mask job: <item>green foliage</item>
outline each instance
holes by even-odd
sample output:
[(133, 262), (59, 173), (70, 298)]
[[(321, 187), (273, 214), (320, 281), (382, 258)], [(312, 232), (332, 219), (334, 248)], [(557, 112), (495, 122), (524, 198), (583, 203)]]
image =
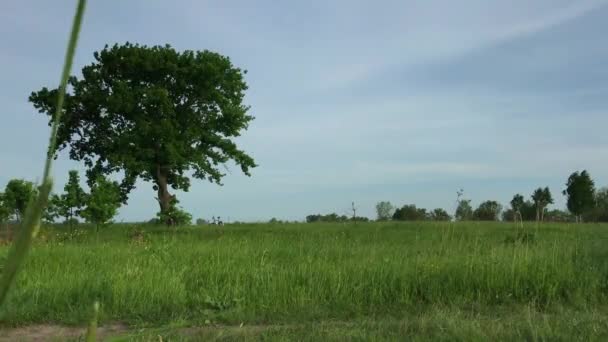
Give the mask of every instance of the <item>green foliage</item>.
[(515, 212), (521, 211), (523, 206), (524, 206), (524, 197), (520, 194), (516, 194), (510, 202), (511, 206), (511, 209)]
[(400, 208), (396, 209), (393, 215), (393, 220), (402, 221), (422, 221), (428, 219), (426, 209), (422, 208), (417, 208), (415, 204), (405, 205)]
[[(520, 194), (516, 194), (510, 202), (512, 208), (505, 210), (502, 214), (502, 221), (514, 221), (517, 215), (517, 220), (532, 221), (536, 219), (536, 208), (535, 204), (528, 200), (524, 201), (524, 197)], [(550, 199), (550, 192), (549, 197)]]
[(522, 244), (531, 244), (535, 242), (536, 241), (534, 233), (520, 230), (518, 230), (516, 234), (507, 236), (505, 239), (505, 243), (509, 243), (513, 244), (517, 243)]
[(457, 221), (465, 221), (473, 219), (473, 210), (471, 204), (471, 200), (459, 200), (458, 205), (455, 213), (455, 217)]
[(545, 215), (545, 219), (546, 221), (555, 222), (571, 222), (575, 220), (575, 219), (571, 213), (562, 210), (556, 209), (552, 210), (549, 210)]
[(583, 219), (588, 222), (608, 222), (608, 188), (604, 187), (595, 193), (595, 201), (593, 209), (592, 209), (583, 215)]
[(96, 224), (98, 227), (109, 222), (116, 214), (121, 205), (120, 185), (116, 182), (107, 180), (104, 176), (99, 176), (95, 182), (91, 187), (90, 195), (88, 196), (85, 209), (81, 211), (81, 215), (88, 222)]
[(350, 221), (359, 222), (368, 222), (371, 220), (367, 217), (357, 216), (353, 217), (350, 217), (349, 219)]
[(429, 216), (430, 220), (437, 221), (449, 221), (453, 218), (443, 209), (441, 208), (437, 208), (430, 212)]
[(361, 222), (368, 222), (370, 218), (358, 216), (354, 217), (350, 217), (345, 215), (339, 215), (335, 213), (334, 213), (324, 215), (320, 214), (315, 214), (306, 216), (306, 223), (327, 222), (350, 222), (354, 221)]
[(72, 65), (86, 2), (85, 0), (79, 0), (74, 18), (66, 52), (59, 88), (56, 93), (56, 98), (53, 99), (56, 110), (51, 121), (51, 132), (43, 170), (42, 183), (38, 188), (38, 193), (36, 197), (32, 197), (28, 203), (26, 211), (18, 234), (12, 245), (5, 263), (0, 280), (0, 306), (3, 305), (18, 273), (26, 258), (32, 243), (32, 239), (37, 235), (45, 207), (47, 206), (48, 198), (51, 192), (53, 183), (50, 174), (53, 160), (52, 155), (57, 147), (57, 133), (63, 107), (65, 92), (67, 88), (68, 79)]
[(331, 214), (324, 215), (318, 214), (309, 215), (305, 218), (307, 223), (323, 222), (345, 222), (349, 221), (349, 217), (345, 215), (340, 216), (335, 213), (331, 213)]
[[(579, 308), (587, 313), (606, 308), (608, 271), (605, 260), (608, 225), (583, 225), (577, 230), (566, 224), (545, 224), (533, 236), (516, 235), (518, 229), (496, 222), (380, 222), (345, 226), (341, 223), (299, 224), (246, 224), (224, 228), (222, 236), (214, 226), (182, 227), (177, 235), (165, 227), (143, 227), (144, 238), (135, 240), (141, 233), (128, 234), (132, 225), (111, 225), (94, 235), (91, 230), (80, 229), (83, 235), (59, 242), (54, 239), (63, 229), (42, 227), (41, 235), (47, 236), (47, 243), (39, 241), (28, 262), (28, 271), (22, 274), (2, 313), (3, 324), (19, 325), (49, 322), (83, 324), (89, 320), (91, 303), (100, 300), (102, 321), (151, 326), (180, 322), (195, 326), (208, 320), (227, 325), (297, 325), (329, 320), (342, 323), (355, 317), (368, 318), (396, 317), (439, 308), (456, 312), (467, 312), (473, 316), (491, 312), (496, 314), (494, 320), (501, 320), (500, 311), (521, 305), (550, 314), (561, 308)], [(517, 241), (505, 243), (505, 235), (512, 235)]]
[(69, 177), (68, 181), (64, 187), (64, 192), (57, 201), (58, 212), (59, 216), (64, 217), (66, 222), (71, 222), (78, 216), (80, 216), (82, 210), (85, 206), (87, 201), (87, 194), (80, 185), (80, 178), (77, 170), (69, 170)]
[[(249, 107), (242, 103), (247, 87), (242, 70), (233, 66), (229, 58), (210, 51), (189, 51), (179, 52), (169, 46), (149, 46), (127, 43), (123, 45), (108, 46), (94, 54), (95, 61), (82, 69), (82, 78), (72, 76), (68, 81), (72, 92), (66, 95), (65, 106), (58, 133), (58, 150), (69, 148), (70, 158), (86, 163), (89, 186), (98, 176), (123, 171), (125, 176), (121, 184), (122, 201), (126, 201), (127, 195), (134, 187), (138, 178), (153, 182), (162, 212), (170, 209), (172, 196), (169, 192), (169, 187), (186, 191), (190, 188), (190, 171), (195, 179), (203, 179), (220, 184), (224, 175), (220, 166), (232, 160), (246, 175), (256, 165), (253, 159), (237, 146), (232, 139), (237, 137), (247, 128), (253, 117), (247, 114)], [(40, 112), (49, 116), (56, 110), (54, 102), (59, 90), (44, 88), (31, 94), (29, 99)]]
[(4, 197), (4, 202), (9, 211), (11, 217), (14, 217), (17, 221), (21, 222), (26, 210), (27, 206), (30, 201), (38, 193), (32, 182), (27, 181), (20, 179), (14, 179), (9, 181), (5, 188)]
[(581, 171), (583, 172), (575, 172), (570, 175), (566, 184), (567, 188), (562, 193), (567, 196), (567, 209), (580, 220), (581, 216), (587, 212), (593, 209), (595, 202), (595, 184), (586, 170)]
[(87, 342), (93, 342), (97, 341), (97, 324), (99, 313), (99, 302), (97, 301), (96, 300), (93, 306), (93, 314), (88, 326), (87, 330), (86, 339)]
[(539, 188), (534, 191), (531, 197), (534, 203), (536, 210), (536, 221), (544, 221), (544, 216), (545, 210), (548, 205), (553, 203), (552, 195), (548, 187), (543, 188)]
[(494, 201), (483, 201), (479, 206), (479, 207), (474, 210), (473, 215), (473, 220), (486, 221), (495, 221), (499, 220), (500, 214), (502, 210), (502, 206), (498, 202)]
[(52, 193), (49, 197), (46, 208), (44, 210), (43, 214), (43, 218), (44, 222), (49, 223), (54, 223), (56, 219), (60, 216), (59, 211), (60, 211), (61, 199), (58, 195), (53, 195)]
[(4, 223), (4, 222), (8, 221), (11, 215), (11, 210), (7, 202), (6, 202), (4, 193), (0, 193), (0, 223)]
[(385, 221), (390, 220), (392, 216), (395, 209), (393, 205), (388, 201), (383, 201), (376, 204), (377, 220), (380, 221)]
[(192, 221), (192, 216), (187, 212), (181, 208), (176, 205), (179, 203), (177, 199), (173, 198), (169, 209), (165, 211), (159, 211), (157, 214), (158, 221), (170, 226), (175, 226), (190, 225)]

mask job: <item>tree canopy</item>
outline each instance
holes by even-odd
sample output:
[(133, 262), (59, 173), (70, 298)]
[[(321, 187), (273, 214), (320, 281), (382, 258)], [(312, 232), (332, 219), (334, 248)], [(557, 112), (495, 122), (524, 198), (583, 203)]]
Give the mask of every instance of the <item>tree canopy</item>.
[(9, 207), (7, 202), (6, 202), (4, 193), (0, 193), (0, 223), (6, 222), (10, 217), (11, 215), (11, 211)]
[(57, 207), (57, 214), (65, 218), (65, 221), (71, 224), (74, 220), (76, 216), (79, 216), (87, 201), (87, 194), (80, 185), (80, 178), (77, 170), (70, 170), (69, 172), (68, 181), (64, 187), (64, 194), (58, 197), (53, 197), (51, 200), (51, 204), (54, 200)]
[(88, 222), (96, 224), (97, 227), (110, 221), (116, 214), (120, 206), (120, 188), (118, 182), (108, 181), (104, 176), (99, 176), (96, 181), (91, 187), (90, 194), (87, 198), (86, 207), (81, 214)]
[(27, 181), (20, 179), (12, 179), (7, 183), (4, 194), (3, 199), (4, 204), (8, 210), (9, 216), (14, 217), (17, 221), (21, 221), (21, 219), (25, 213), (30, 199), (35, 195), (37, 190), (32, 182)]
[[(94, 62), (82, 69), (82, 78), (71, 76), (69, 82), (71, 92), (67, 94), (58, 133), (58, 150), (69, 148), (70, 159), (83, 161), (86, 167), (89, 185), (93, 184), (98, 176), (124, 171), (121, 187), (122, 202), (126, 201), (128, 193), (134, 188), (137, 178), (152, 182), (162, 213), (170, 210), (173, 197), (167, 187), (187, 191), (190, 185), (190, 176), (219, 184), (224, 175), (220, 167), (232, 160), (247, 176), (256, 165), (252, 157), (237, 147), (233, 139), (246, 130), (253, 117), (247, 114), (249, 107), (242, 103), (247, 86), (244, 80), (244, 71), (233, 66), (229, 58), (210, 51), (177, 51), (170, 46), (148, 46), (127, 43), (123, 45), (106, 46), (103, 50), (94, 53)], [(31, 94), (30, 99), (36, 109), (50, 117), (55, 110), (55, 100), (59, 89), (43, 88)]]
[(576, 216), (579, 221), (583, 214), (593, 209), (595, 202), (595, 185), (589, 174), (585, 169), (581, 172), (575, 172), (570, 175), (565, 186), (567, 187), (563, 192), (567, 197), (567, 207), (570, 212)]
[(387, 201), (383, 201), (376, 204), (377, 220), (382, 221), (390, 220), (393, 213), (394, 208), (392, 204)]
[(544, 221), (544, 216), (545, 210), (548, 205), (553, 203), (553, 198), (551, 193), (548, 187), (543, 188), (537, 188), (533, 193), (531, 197), (534, 202), (536, 210), (536, 221)]
[(427, 213), (425, 208), (417, 208), (415, 204), (411, 204), (409, 205), (405, 205), (400, 208), (396, 209), (393, 215), (393, 220), (406, 221), (421, 221), (427, 219)]
[(456, 220), (460, 221), (464, 221), (469, 220), (473, 218), (473, 210), (471, 204), (471, 200), (460, 200), (458, 203), (457, 210), (456, 208), (455, 216)]
[(479, 206), (479, 207), (474, 210), (473, 215), (473, 219), (483, 221), (497, 221), (502, 210), (502, 206), (498, 202), (494, 201), (483, 201)]
[(440, 208), (435, 209), (429, 213), (429, 219), (435, 221), (449, 221), (452, 219), (450, 215), (444, 209)]

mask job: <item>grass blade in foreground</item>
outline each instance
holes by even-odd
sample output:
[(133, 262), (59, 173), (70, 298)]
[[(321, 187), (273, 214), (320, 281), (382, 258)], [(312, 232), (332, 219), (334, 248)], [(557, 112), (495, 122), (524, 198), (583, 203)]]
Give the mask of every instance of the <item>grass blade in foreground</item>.
[(31, 200), (28, 206), (17, 237), (12, 247), (7, 259), (0, 283), (0, 306), (4, 303), (11, 286), (30, 248), (32, 239), (35, 235), (39, 227), (43, 211), (47, 204), (49, 194), (52, 188), (52, 181), (50, 174), (54, 152), (56, 148), (56, 137), (64, 100), (67, 83), (73, 60), (85, 7), (86, 0), (79, 0), (75, 16), (73, 21), (71, 33), (67, 49), (61, 78), (60, 89), (57, 100), (56, 112), (53, 121), (49, 145), (44, 168), (42, 182), (39, 193), (36, 198)]
[(88, 327), (87, 331), (86, 340), (88, 342), (92, 342), (96, 341), (97, 331), (97, 324), (99, 309), (99, 302), (95, 302), (93, 308), (93, 315)]

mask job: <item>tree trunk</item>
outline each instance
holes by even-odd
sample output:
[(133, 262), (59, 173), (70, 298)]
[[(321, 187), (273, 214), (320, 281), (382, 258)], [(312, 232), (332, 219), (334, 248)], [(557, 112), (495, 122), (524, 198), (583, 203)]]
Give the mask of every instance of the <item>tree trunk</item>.
[(543, 222), (544, 222), (544, 216), (545, 210), (544, 206), (541, 210), (541, 214), (540, 221)]
[[(156, 183), (158, 188), (157, 193), (157, 199), (159, 203), (161, 215), (169, 212), (171, 207), (171, 203), (173, 196), (169, 193), (168, 188), (168, 180), (167, 173), (163, 172), (162, 168), (159, 164), (157, 167)], [(171, 219), (168, 219), (165, 223), (168, 225), (172, 225), (173, 223)]]

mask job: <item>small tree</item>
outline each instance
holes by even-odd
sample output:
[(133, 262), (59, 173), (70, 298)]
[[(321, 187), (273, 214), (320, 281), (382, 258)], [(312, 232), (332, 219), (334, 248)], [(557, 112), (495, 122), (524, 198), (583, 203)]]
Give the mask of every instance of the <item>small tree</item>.
[(539, 188), (534, 191), (532, 195), (532, 199), (534, 203), (536, 211), (536, 222), (542, 222), (544, 218), (544, 214), (545, 210), (548, 205), (553, 203), (553, 199), (550, 191), (548, 187), (543, 188)]
[(393, 214), (394, 206), (388, 201), (383, 201), (376, 204), (377, 220), (380, 221), (385, 221), (390, 220)]
[(97, 229), (102, 225), (110, 221), (116, 214), (121, 205), (121, 196), (120, 187), (117, 182), (109, 181), (105, 177), (99, 176), (91, 188), (91, 192), (87, 199), (85, 208), (81, 213), (87, 222), (94, 223)]
[(522, 213), (521, 211), (524, 205), (524, 198), (521, 194), (516, 194), (510, 202), (511, 206), (512, 213), (513, 219), (516, 222), (518, 218), (522, 221), (523, 221)]
[(429, 215), (431, 220), (436, 221), (449, 221), (451, 220), (451, 216), (444, 209), (440, 208), (436, 208)]
[(25, 213), (28, 204), (31, 198), (36, 194), (36, 190), (32, 182), (27, 181), (20, 179), (13, 179), (8, 182), (4, 194), (4, 198), (5, 204), (9, 211), (9, 215), (14, 217), (17, 221), (21, 222), (21, 219)]
[(69, 173), (69, 177), (68, 181), (64, 187), (64, 191), (57, 203), (59, 214), (64, 217), (66, 222), (71, 226), (77, 216), (79, 216), (87, 201), (87, 195), (80, 185), (80, 178), (77, 170), (71, 170)]
[(594, 208), (595, 200), (595, 184), (586, 170), (583, 170), (581, 173), (577, 172), (572, 173), (569, 177), (566, 184), (567, 188), (562, 193), (567, 196), (567, 209), (576, 217), (576, 221), (580, 222), (583, 214)]
[(461, 221), (471, 220), (473, 217), (473, 210), (471, 204), (470, 205), (471, 200), (459, 200), (455, 215), (456, 220)]
[(59, 206), (61, 201), (58, 195), (50, 195), (47, 204), (46, 208), (44, 210), (43, 214), (43, 218), (46, 223), (54, 223), (56, 218), (60, 216), (59, 213)]
[(497, 221), (499, 218), (502, 210), (502, 206), (498, 202), (494, 201), (483, 201), (479, 206), (473, 213), (473, 217), (475, 220), (486, 221)]

